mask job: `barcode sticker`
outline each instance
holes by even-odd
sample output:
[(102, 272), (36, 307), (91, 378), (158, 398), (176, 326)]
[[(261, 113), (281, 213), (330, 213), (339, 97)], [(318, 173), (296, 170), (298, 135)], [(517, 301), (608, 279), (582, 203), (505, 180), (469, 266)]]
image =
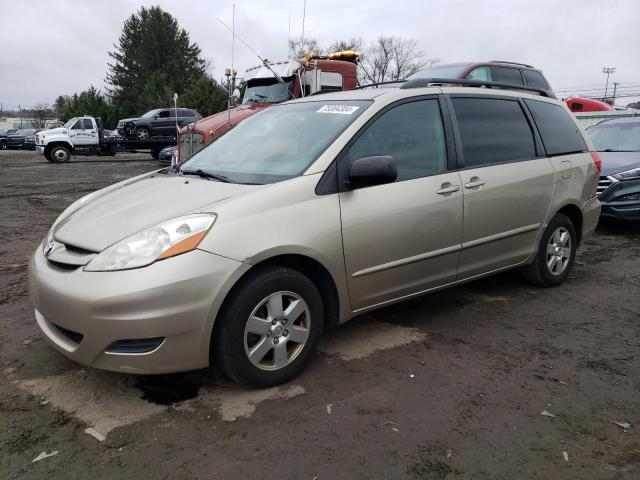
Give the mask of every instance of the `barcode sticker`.
[(335, 104), (329, 104), (321, 107), (317, 112), (324, 113), (330, 113), (350, 115), (361, 107), (349, 105)]

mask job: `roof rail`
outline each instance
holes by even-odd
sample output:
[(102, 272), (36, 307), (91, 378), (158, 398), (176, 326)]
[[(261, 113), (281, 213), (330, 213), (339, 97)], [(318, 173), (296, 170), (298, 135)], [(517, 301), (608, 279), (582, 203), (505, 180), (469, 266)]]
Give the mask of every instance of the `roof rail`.
[(379, 82), (363, 85), (356, 87), (352, 90), (362, 89), (372, 87), (377, 87), (381, 85), (386, 85), (402, 83), (408, 82), (408, 80), (404, 79), (406, 80), (401, 80), (385, 81)]
[(522, 66), (530, 68), (536, 68), (531, 65), (526, 64), (522, 63), (509, 61), (495, 60), (490, 60), (490, 62), (497, 63), (507, 64), (514, 65)]
[(511, 90), (529, 91), (538, 93), (543, 96), (550, 97), (549, 92), (542, 88), (523, 85), (481, 80), (458, 79), (436, 78), (419, 78), (407, 81), (400, 87), (401, 89), (420, 88), (445, 84), (457, 86), (479, 87), (496, 88)]

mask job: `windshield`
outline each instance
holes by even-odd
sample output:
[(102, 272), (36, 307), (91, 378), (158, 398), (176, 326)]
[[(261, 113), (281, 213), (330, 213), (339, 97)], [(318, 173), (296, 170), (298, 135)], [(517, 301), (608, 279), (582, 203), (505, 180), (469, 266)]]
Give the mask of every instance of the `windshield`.
[(142, 115), (140, 118), (150, 118), (152, 117), (160, 111), (159, 109), (156, 109), (149, 111)]
[(587, 129), (587, 131), (597, 151), (640, 151), (640, 122), (632, 122), (623, 124), (619, 123), (615, 124), (610, 124), (604, 123), (600, 125), (595, 125)]
[(73, 117), (64, 124), (64, 128), (65, 128), (69, 129), (76, 121), (78, 117)]
[(319, 156), (334, 139), (368, 107), (371, 101), (325, 101), (283, 104), (266, 109), (245, 120), (227, 133), (203, 149), (182, 165), (181, 171), (193, 171), (202, 170), (208, 173), (226, 177), (230, 182), (258, 184), (272, 183), (299, 176)]
[(277, 79), (272, 78), (258, 78), (250, 80), (246, 83), (242, 101), (243, 104), (254, 103), (276, 103), (283, 102), (290, 99), (293, 91), (293, 77), (284, 77), (284, 84), (279, 83)]
[(436, 66), (420, 71), (407, 78), (407, 80), (410, 80), (422, 78), (460, 78), (469, 66), (468, 64), (464, 64), (464, 65)]

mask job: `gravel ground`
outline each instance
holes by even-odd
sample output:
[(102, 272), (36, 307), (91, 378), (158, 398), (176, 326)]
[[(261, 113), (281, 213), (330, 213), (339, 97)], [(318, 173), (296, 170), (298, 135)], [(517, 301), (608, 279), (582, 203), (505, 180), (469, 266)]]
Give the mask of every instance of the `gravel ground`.
[[(158, 167), (157, 163), (143, 154), (120, 154), (113, 158), (77, 158), (65, 165), (51, 164), (32, 152), (1, 151), (0, 156), (0, 218), (3, 236), (0, 254), (0, 478), (116, 478), (371, 479), (375, 478), (444, 479), (640, 479), (640, 256), (640, 226), (606, 222), (580, 250), (570, 279), (559, 288), (539, 290), (523, 283), (516, 272), (509, 272), (378, 311), (329, 332), (311, 366), (291, 384), (263, 391), (246, 391), (209, 370), (159, 377), (135, 377), (81, 368), (54, 351), (38, 333), (26, 288), (27, 261), (57, 215), (74, 200), (88, 192)], [(107, 438), (101, 442), (84, 431), (89, 427)], [(40, 453), (59, 453), (33, 463)], [(629, 422), (628, 430), (611, 422)]]

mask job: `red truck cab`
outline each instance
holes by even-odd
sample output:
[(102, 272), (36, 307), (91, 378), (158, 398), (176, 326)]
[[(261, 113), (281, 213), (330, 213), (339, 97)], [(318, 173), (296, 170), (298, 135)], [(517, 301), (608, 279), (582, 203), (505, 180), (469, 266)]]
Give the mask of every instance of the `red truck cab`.
[[(359, 53), (351, 51), (343, 51), (324, 56), (307, 56), (301, 59), (281, 62), (269, 62), (269, 68), (263, 65), (247, 69), (241, 88), (241, 97), (240, 104), (230, 109), (199, 120), (181, 129), (179, 137), (178, 162), (183, 162), (248, 117), (277, 103), (321, 92), (354, 89), (357, 85), (357, 62)], [(284, 83), (280, 82), (273, 73), (275, 71)]]
[(613, 106), (605, 102), (593, 99), (578, 97), (571, 97), (564, 100), (568, 107), (572, 112), (587, 112), (610, 111), (614, 110)]

